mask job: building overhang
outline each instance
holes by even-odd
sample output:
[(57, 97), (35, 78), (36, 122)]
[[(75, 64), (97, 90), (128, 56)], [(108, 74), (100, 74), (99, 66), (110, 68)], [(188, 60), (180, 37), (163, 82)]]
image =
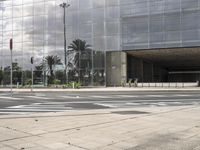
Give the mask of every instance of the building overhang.
[(171, 70), (175, 70), (177, 69), (184, 70), (182, 69), (188, 70), (192, 69), (192, 70), (196, 69), (200, 69), (200, 47), (194, 47), (192, 48), (178, 48), (162, 49), (158, 49), (140, 50), (129, 50), (124, 52), (126, 52), (133, 57), (142, 59), (145, 61), (153, 63), (163, 67), (168, 68)]

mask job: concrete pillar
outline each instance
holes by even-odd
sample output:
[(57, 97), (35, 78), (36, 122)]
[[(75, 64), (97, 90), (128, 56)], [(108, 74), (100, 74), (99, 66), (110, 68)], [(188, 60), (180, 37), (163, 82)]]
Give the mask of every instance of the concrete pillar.
[(126, 82), (127, 76), (127, 57), (126, 53), (122, 52), (107, 52), (106, 61), (106, 81), (108, 86), (121, 86), (123, 80), (124, 81)]
[(155, 65), (151, 64), (151, 72), (152, 70), (151, 75), (152, 77), (151, 82), (154, 82), (154, 66)]
[(138, 80), (139, 82), (143, 82), (144, 74), (144, 67), (143, 60), (141, 59), (137, 62), (139, 63), (138, 70), (139, 79)]

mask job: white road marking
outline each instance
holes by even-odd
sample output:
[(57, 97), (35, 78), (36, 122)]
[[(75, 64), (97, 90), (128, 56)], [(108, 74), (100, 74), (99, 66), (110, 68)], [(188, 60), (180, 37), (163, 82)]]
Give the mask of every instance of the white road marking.
[(135, 106), (142, 105), (140, 103), (136, 103), (132, 102), (133, 103), (126, 103), (127, 105), (131, 105)]
[(129, 98), (140, 97), (137, 95), (138, 96), (134, 95), (116, 95), (119, 96), (121, 98), (122, 97), (127, 98)]
[(146, 97), (168, 97), (165, 95), (143, 95)]
[(22, 112), (54, 112), (52, 111), (58, 112), (62, 112), (70, 110), (68, 109), (64, 110), (56, 109), (38, 109), (40, 108), (36, 109), (30, 109), (26, 108), (20, 109), (11, 109), (7, 108), (9, 109), (0, 109), (0, 111), (5, 111), (3, 112), (7, 111), (11, 112), (9, 111)]
[(26, 106), (27, 105), (20, 105), (16, 106), (12, 106), (6, 108), (17, 109), (22, 108)]
[(8, 111), (6, 112), (5, 110), (4, 112), (0, 112), (0, 114), (17, 114), (24, 115), (28, 113), (22, 112), (12, 112)]
[(175, 95), (172, 96), (184, 97), (188, 97), (193, 95), (191, 95), (179, 94)]
[(60, 97), (65, 98), (69, 99), (67, 98), (72, 99), (77, 99), (81, 97), (79, 96), (60, 96)]
[(105, 96), (101, 96), (95, 95), (97, 96), (89, 96), (92, 98), (99, 98), (103, 99), (114, 98), (114, 97)]
[(10, 97), (4, 96), (0, 96), (0, 99), (6, 99), (19, 100), (23, 98), (21, 98)]
[(98, 105), (111, 108), (116, 108), (118, 107), (112, 104), (99, 103), (95, 103), (93, 104)]
[(24, 97), (37, 99), (51, 99), (53, 98), (45, 97), (33, 96), (24, 96)]
[(36, 93), (35, 96), (41, 97), (45, 97), (46, 95), (42, 93)]

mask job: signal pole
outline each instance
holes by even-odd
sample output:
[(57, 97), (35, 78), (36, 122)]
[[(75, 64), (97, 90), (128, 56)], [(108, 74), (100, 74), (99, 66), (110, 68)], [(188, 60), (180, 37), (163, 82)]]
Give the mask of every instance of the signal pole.
[(13, 80), (12, 82), (13, 78), (13, 52), (12, 54), (13, 46), (13, 40), (11, 37), (10, 41), (10, 45), (11, 59), (11, 66), (10, 79), (10, 84), (11, 88), (10, 86), (11, 90), (11, 96), (13, 96)]
[(32, 81), (31, 88), (31, 92), (33, 92), (33, 67), (34, 61), (34, 57), (31, 57), (31, 61), (32, 67), (31, 71), (32, 75)]

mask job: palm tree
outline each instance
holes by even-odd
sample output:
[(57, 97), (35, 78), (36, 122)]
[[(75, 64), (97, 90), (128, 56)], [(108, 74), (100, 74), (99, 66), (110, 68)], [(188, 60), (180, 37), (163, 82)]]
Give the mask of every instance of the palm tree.
[[(67, 55), (69, 56), (68, 59), (68, 67), (73, 69), (68, 72), (69, 74), (70, 72), (72, 80), (77, 80), (77, 78), (80, 82), (84, 76), (84, 74), (80, 69), (82, 66), (85, 70), (88, 70), (90, 66), (91, 56), (92, 51), (91, 49), (91, 45), (87, 44), (86, 41), (79, 39), (75, 39), (68, 47), (69, 50), (68, 51)], [(87, 72), (89, 71), (85, 71)], [(90, 73), (89, 74), (90, 76)]]
[(74, 66), (77, 70), (77, 67), (80, 67), (80, 58), (83, 59), (88, 60), (90, 56), (91, 52), (91, 45), (87, 44), (86, 41), (79, 39), (75, 39), (68, 47), (69, 51), (68, 49), (68, 55), (73, 54), (74, 54), (73, 60), (72, 61), (74, 62), (69, 62), (68, 66), (69, 65), (72, 65), (70, 66), (74, 65)]
[(55, 76), (54, 75), (54, 69), (55, 65), (61, 64), (61, 59), (56, 55), (52, 55), (50, 56), (46, 56), (44, 60), (44, 61), (47, 66), (47, 71), (49, 72), (50, 76), (49, 82), (50, 84), (53, 80)]

